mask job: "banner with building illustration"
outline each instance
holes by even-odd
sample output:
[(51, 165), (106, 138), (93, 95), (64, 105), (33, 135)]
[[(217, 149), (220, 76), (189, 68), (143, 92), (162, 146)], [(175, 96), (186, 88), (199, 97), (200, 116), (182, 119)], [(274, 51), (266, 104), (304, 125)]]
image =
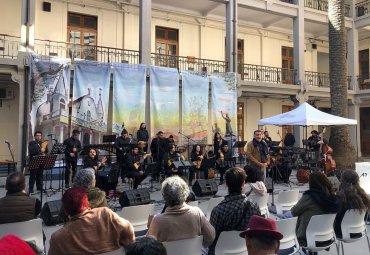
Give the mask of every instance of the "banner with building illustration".
[(204, 144), (207, 142), (208, 126), (208, 112), (209, 90), (209, 79), (207, 74), (203, 72), (182, 71), (182, 130), (181, 128), (182, 133), (198, 143)]
[(114, 63), (113, 90), (113, 127), (112, 129), (113, 133), (120, 134), (123, 125), (127, 129), (129, 133), (134, 134), (139, 129), (140, 123), (145, 122), (145, 113), (146, 91), (146, 65), (138, 65)]
[(150, 101), (151, 133), (153, 137), (158, 131), (163, 131), (166, 138), (167, 137), (172, 134), (176, 142), (178, 140), (179, 120), (179, 76), (178, 69), (152, 66), (150, 68)]
[(30, 88), (29, 93), (30, 110), (29, 115), (29, 126), (28, 141), (33, 140), (33, 135), (35, 131), (41, 131), (43, 134), (43, 140), (48, 139), (51, 146), (53, 138), (60, 142), (61, 141), (68, 137), (68, 113), (70, 78), (70, 59), (53, 58), (42, 56), (32, 55), (29, 62), (30, 66), (29, 81)]
[(72, 112), (71, 120), (72, 124), (72, 128), (78, 128), (81, 132), (81, 140), (83, 144), (94, 143), (101, 143), (103, 134), (107, 132), (108, 106), (109, 101), (110, 73), (111, 68), (109, 64), (92, 61), (78, 60), (75, 59), (74, 68), (73, 93)]
[(237, 100), (236, 77), (236, 73), (212, 73), (210, 77), (211, 78), (212, 106), (212, 124), (213, 134), (218, 131), (219, 131), (226, 140), (231, 141), (231, 140), (236, 141), (237, 135)]

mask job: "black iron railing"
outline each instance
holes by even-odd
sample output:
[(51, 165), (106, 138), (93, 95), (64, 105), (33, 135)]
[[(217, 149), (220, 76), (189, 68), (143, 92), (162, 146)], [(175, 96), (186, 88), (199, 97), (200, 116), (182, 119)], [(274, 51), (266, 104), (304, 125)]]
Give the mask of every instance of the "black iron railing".
[(356, 16), (359, 17), (363, 16), (368, 14), (370, 9), (370, 1), (368, 0), (361, 2), (356, 4), (355, 6), (356, 10)]
[(358, 86), (360, 90), (370, 89), (370, 75), (368, 74), (363, 75), (357, 76)]
[(18, 54), (20, 41), (20, 37), (2, 34), (0, 34), (0, 58), (9, 58), (13, 59), (17, 58)]
[(200, 71), (212, 73), (210, 72), (227, 72), (227, 62), (223, 61), (214, 60), (197, 58), (192, 56), (188, 56), (186, 57), (182, 56), (166, 55), (162, 54), (152, 53), (151, 56), (151, 62), (153, 65), (160, 66), (176, 68), (180, 70)]
[(330, 87), (330, 78), (328, 73), (322, 73), (307, 71), (305, 71), (305, 76), (307, 84), (311, 86), (324, 87)]
[[(305, 0), (304, 5), (305, 3), (305, 7), (307, 7), (318, 10), (327, 12), (328, 10), (328, 0)], [(350, 5), (346, 4), (345, 5), (345, 15), (346, 17), (350, 17)]]
[(249, 80), (259, 82), (281, 83), (286, 84), (294, 84), (295, 79), (296, 75), (296, 70), (292, 69), (279, 68), (277, 67), (263, 66), (247, 64), (244, 64), (243, 73), (242, 78), (243, 76), (243, 80)]

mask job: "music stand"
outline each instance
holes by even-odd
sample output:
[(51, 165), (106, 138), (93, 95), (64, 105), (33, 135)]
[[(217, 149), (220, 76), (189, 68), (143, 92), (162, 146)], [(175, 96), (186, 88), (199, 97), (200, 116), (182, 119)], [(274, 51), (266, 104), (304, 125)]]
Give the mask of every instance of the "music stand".
[(243, 160), (244, 148), (247, 143), (247, 141), (238, 141), (234, 144), (233, 148), (238, 148), (238, 155), (239, 161), (239, 165), (242, 166)]
[[(63, 155), (66, 148), (66, 147), (64, 144), (60, 143), (55, 143), (52, 148), (50, 152), (50, 154), (53, 154), (61, 156), (62, 154), (62, 160), (63, 164), (62, 165), (62, 169), (59, 173), (58, 192), (59, 191), (62, 189), (62, 194), (63, 196), (63, 190), (64, 192), (63, 185), (61, 185), (61, 178), (63, 178), (65, 169), (64, 159)], [(52, 185), (52, 181), (50, 181), (50, 185), (49, 189), (53, 190)], [(53, 169), (51, 169), (51, 175), (52, 177), (52, 173)], [(60, 164), (59, 167), (60, 169)]]
[[(53, 154), (49, 155), (40, 155), (32, 157), (31, 161), (29, 165), (29, 171), (35, 170), (33, 171), (42, 170), (42, 171), (53, 168), (57, 157), (57, 155)], [(41, 189), (40, 197), (41, 203), (42, 205), (43, 193), (43, 189)], [(45, 183), (45, 190), (46, 188), (46, 181)]]

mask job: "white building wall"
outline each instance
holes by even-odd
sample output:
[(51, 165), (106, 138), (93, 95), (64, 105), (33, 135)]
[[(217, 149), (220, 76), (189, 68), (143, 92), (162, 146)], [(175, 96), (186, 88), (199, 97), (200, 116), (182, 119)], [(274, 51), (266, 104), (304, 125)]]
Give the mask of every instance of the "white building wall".
[(20, 0), (1, 0), (0, 17), (0, 34), (3, 34), (16, 36), (20, 36), (21, 32), (21, 17), (22, 1)]

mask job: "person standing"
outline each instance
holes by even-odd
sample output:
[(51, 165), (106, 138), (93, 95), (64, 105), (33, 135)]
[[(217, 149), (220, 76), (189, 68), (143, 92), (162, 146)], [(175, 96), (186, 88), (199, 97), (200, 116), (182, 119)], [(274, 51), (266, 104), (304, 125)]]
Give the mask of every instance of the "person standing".
[(150, 146), (151, 154), (155, 163), (157, 163), (156, 169), (156, 173), (152, 174), (157, 180), (159, 178), (159, 174), (164, 171), (164, 158), (166, 154), (168, 148), (167, 141), (162, 131), (159, 131), (156, 136), (152, 141)]
[[(47, 148), (43, 148), (41, 147), (42, 141), (42, 132), (40, 131), (35, 131), (34, 134), (34, 141), (29, 142), (28, 147), (29, 154), (30, 158), (30, 163), (34, 156), (43, 155), (44, 155), (48, 152)], [(30, 172), (29, 185), (29, 192), (30, 194), (34, 192), (34, 186), (36, 180), (36, 187), (38, 191), (41, 191), (43, 182), (43, 169), (38, 169), (36, 170), (31, 170)]]
[(122, 182), (125, 182), (126, 172), (125, 166), (126, 164), (126, 154), (129, 153), (130, 149), (130, 140), (128, 132), (126, 129), (123, 129), (120, 137), (116, 138), (115, 143), (114, 143), (116, 148), (117, 154), (117, 160), (119, 165), (121, 176)]
[(234, 159), (233, 159), (231, 150), (230, 150), (227, 142), (223, 143), (221, 149), (218, 154), (217, 152), (216, 159), (216, 167), (218, 170), (220, 174), (220, 180), (219, 185), (222, 185), (224, 181), (224, 173), (230, 168), (235, 166), (235, 164)]
[(213, 145), (214, 150), (213, 150), (216, 155), (221, 151), (221, 148), (223, 144), (227, 143), (227, 141), (223, 139), (220, 132), (217, 132), (214, 134)]
[(65, 151), (66, 164), (65, 179), (65, 188), (69, 188), (76, 172), (77, 170), (78, 153), (81, 151), (81, 143), (79, 139), (80, 131), (78, 130), (73, 130), (72, 132), (72, 136), (64, 141), (62, 144), (66, 146)]
[(207, 170), (202, 168), (202, 163), (204, 156), (201, 150), (201, 146), (199, 144), (195, 144), (191, 152), (191, 157), (192, 165), (189, 170), (189, 183), (190, 187), (192, 185), (192, 181), (194, 178), (194, 173), (197, 180), (198, 179), (200, 178), (200, 173), (203, 172), (204, 172), (204, 178), (207, 179), (208, 179), (208, 172)]
[(141, 122), (139, 130), (137, 130), (137, 138), (138, 144), (141, 141), (145, 142), (145, 147), (143, 149), (145, 153), (147, 152), (149, 136), (148, 132), (146, 128), (146, 124)]

